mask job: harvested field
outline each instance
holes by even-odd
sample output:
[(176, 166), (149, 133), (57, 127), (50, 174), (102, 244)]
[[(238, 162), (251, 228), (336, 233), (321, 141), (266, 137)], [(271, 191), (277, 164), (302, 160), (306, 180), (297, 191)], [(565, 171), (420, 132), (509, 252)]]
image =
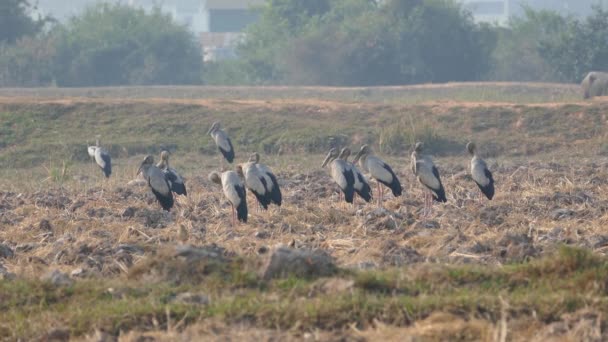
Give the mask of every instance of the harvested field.
[[(151, 340), (335, 340), (362, 341), (385, 340), (600, 341), (606, 339), (608, 256), (608, 194), (608, 148), (605, 131), (608, 100), (600, 98), (585, 103), (575, 98), (573, 86), (533, 85), (539, 98), (551, 93), (572, 92), (559, 100), (527, 102), (508, 97), (449, 98), (468, 84), (448, 92), (426, 89), (420, 102), (381, 100), (399, 97), (389, 89), (371, 89), (374, 99), (314, 96), (325, 89), (275, 88), (270, 96), (239, 96), (248, 89), (227, 89), (235, 95), (175, 98), (159, 95), (158, 89), (138, 89), (143, 95), (112, 96), (123, 89), (0, 90), (0, 313), (0, 339)], [(245, 162), (250, 152), (258, 151), (280, 180), (284, 205), (261, 213), (254, 211), (254, 196), (249, 197), (250, 222), (230, 228), (230, 206), (206, 176), (220, 165), (212, 141), (205, 133), (214, 120), (221, 120), (234, 142), (238, 162)], [(338, 203), (337, 188), (320, 164), (331, 144), (348, 145), (355, 151), (364, 143), (371, 143), (377, 153), (391, 164), (405, 188), (403, 197), (387, 195), (383, 209), (359, 200), (353, 207)], [(145, 153), (159, 154), (161, 147), (173, 151), (172, 164), (186, 179), (189, 197), (180, 197), (172, 213), (163, 212), (146, 186), (129, 185)], [(408, 168), (411, 145), (419, 139), (426, 142), (441, 173), (449, 203), (435, 206), (431, 219), (421, 218), (422, 189)], [(476, 140), (496, 178), (496, 196), (493, 201), (476, 202), (477, 189), (468, 172), (470, 158), (463, 148), (468, 140)], [(98, 133), (114, 158), (114, 173), (108, 181), (88, 158), (86, 147)], [(269, 259), (288, 254), (300, 266), (269, 267)], [(502, 86), (476, 85), (499, 95), (505, 91)], [(349, 90), (333, 89), (329, 91), (343, 94)]]

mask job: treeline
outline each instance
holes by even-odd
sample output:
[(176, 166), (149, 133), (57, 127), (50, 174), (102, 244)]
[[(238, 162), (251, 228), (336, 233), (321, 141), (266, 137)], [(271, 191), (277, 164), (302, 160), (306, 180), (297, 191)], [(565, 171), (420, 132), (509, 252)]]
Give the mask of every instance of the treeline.
[[(451, 0), (269, 0), (262, 8), (260, 20), (247, 29), (245, 40), (238, 46), (238, 59), (203, 64), (200, 46), (193, 35), (159, 11), (148, 13), (119, 4), (93, 6), (63, 25), (49, 19), (15, 15), (13, 25), (0, 20), (0, 86), (79, 86), (177, 84), (285, 84), (351, 86), (412, 84), (417, 83), (482, 80), (579, 82), (589, 70), (608, 70), (608, 12), (596, 7), (588, 18), (564, 17), (554, 12), (526, 10), (522, 17), (512, 19), (507, 27), (475, 23), (471, 15)], [(19, 13), (26, 13), (31, 7), (27, 0), (4, 0)]]

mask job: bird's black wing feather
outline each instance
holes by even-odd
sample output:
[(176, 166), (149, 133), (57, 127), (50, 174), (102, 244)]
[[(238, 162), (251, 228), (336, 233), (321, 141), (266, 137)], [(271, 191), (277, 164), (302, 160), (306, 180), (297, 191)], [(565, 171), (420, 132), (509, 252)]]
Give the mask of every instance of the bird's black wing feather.
[(434, 166), (433, 165), (432, 172), (433, 174), (437, 179), (439, 183), (439, 189), (430, 189), (433, 191), (434, 195), (433, 194), (433, 199), (438, 202), (447, 202), (447, 198), (446, 197), (444, 188), (441, 181), (438, 169)]

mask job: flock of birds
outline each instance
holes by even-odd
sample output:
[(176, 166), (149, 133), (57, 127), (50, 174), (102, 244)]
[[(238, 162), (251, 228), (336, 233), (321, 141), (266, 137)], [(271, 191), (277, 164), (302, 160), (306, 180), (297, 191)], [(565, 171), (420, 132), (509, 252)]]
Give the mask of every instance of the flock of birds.
[[(402, 195), (402, 187), (400, 181), (390, 166), (374, 154), (369, 145), (362, 145), (352, 162), (347, 161), (352, 152), (347, 146), (341, 149), (331, 148), (322, 164), (322, 168), (329, 165), (331, 177), (340, 189), (340, 202), (344, 196), (344, 201), (354, 205), (355, 194), (368, 203), (372, 201), (372, 190), (367, 178), (356, 165), (360, 166), (362, 170), (377, 182), (377, 204), (381, 207), (384, 196), (384, 186), (388, 187), (396, 198)], [(253, 193), (258, 203), (258, 208), (268, 209), (269, 205), (274, 204), (280, 207), (282, 203), (282, 196), (279, 184), (275, 175), (268, 166), (261, 164), (259, 154), (255, 151), (246, 163), (238, 164), (234, 170), (210, 173), (208, 179), (214, 183), (221, 185), (224, 195), (232, 207), (232, 225), (238, 221), (247, 223), (248, 212), (246, 195), (247, 189)], [(185, 182), (177, 171), (169, 166), (169, 152), (162, 150), (159, 163), (155, 165), (153, 155), (146, 155), (136, 174), (142, 174), (147, 184), (164, 210), (170, 211), (174, 204), (173, 194), (187, 196)], [(423, 143), (417, 142), (411, 156), (411, 168), (418, 181), (425, 187), (423, 217), (431, 215), (433, 202), (448, 202), (438, 169), (430, 156), (423, 153)], [(491, 200), (494, 195), (494, 181), (493, 176), (484, 160), (477, 155), (476, 145), (470, 141), (466, 147), (471, 156), (471, 175), (480, 190), (478, 200), (482, 201), (482, 194)], [(231, 140), (222, 128), (219, 122), (215, 122), (207, 133), (212, 137), (221, 154), (220, 159), (221, 169), (224, 170), (224, 160), (231, 164), (234, 160), (235, 154)], [(97, 139), (96, 146), (88, 146), (88, 152), (107, 177), (111, 175), (111, 158), (108, 152), (102, 148)]]

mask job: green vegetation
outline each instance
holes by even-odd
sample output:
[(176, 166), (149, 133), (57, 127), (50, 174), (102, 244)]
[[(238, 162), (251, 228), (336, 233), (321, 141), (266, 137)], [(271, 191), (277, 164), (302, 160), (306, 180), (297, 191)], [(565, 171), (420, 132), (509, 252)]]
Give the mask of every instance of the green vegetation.
[[(503, 267), (421, 265), (412, 267), (379, 271), (343, 271), (336, 281), (354, 281), (340, 290), (331, 289), (327, 279), (299, 279), (293, 278), (264, 281), (240, 262), (229, 262), (217, 266), (203, 277), (198, 276), (196, 281), (179, 284), (160, 280), (153, 282), (138, 279), (82, 280), (69, 287), (56, 287), (38, 280), (0, 281), (0, 310), (4, 313), (0, 325), (0, 338), (32, 338), (34, 333), (47, 330), (59, 322), (70, 330), (72, 336), (81, 336), (97, 327), (111, 333), (155, 326), (160, 330), (183, 319), (188, 324), (211, 318), (220, 318), (229, 324), (246, 321), (260, 327), (308, 331), (314, 329), (342, 329), (354, 323), (359, 328), (368, 327), (376, 318), (387, 324), (403, 326), (426, 317), (434, 311), (451, 312), (466, 318), (480, 317), (495, 322), (500, 320), (502, 307), (508, 302), (510, 315), (522, 319), (532, 319), (547, 323), (554, 321), (562, 315), (585, 307), (608, 315), (604, 294), (608, 272), (608, 259), (583, 250), (563, 247), (553, 255), (527, 263), (507, 265)], [(173, 300), (179, 293), (202, 293), (209, 297), (209, 304), (194, 305)], [(195, 275), (182, 268), (181, 280)]]
[(484, 80), (521, 81), (579, 82), (589, 70), (608, 70), (608, 45), (604, 38), (608, 32), (608, 13), (597, 6), (588, 18), (562, 16), (556, 12), (527, 9), (522, 17), (512, 19), (507, 27), (477, 24), (461, 5), (451, 0), (382, 1), (352, 0), (269, 0), (260, 8), (261, 18), (247, 29), (245, 41), (238, 45), (238, 59), (203, 64), (200, 46), (193, 34), (157, 9), (148, 13), (122, 4), (93, 6), (64, 24), (54, 23), (48, 18), (31, 19), (27, 14), (33, 7), (25, 0), (8, 0), (6, 13), (12, 13), (0, 23), (0, 86), (77, 86), (179, 84), (250, 85), (279, 84), (351, 86), (373, 86)]

